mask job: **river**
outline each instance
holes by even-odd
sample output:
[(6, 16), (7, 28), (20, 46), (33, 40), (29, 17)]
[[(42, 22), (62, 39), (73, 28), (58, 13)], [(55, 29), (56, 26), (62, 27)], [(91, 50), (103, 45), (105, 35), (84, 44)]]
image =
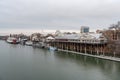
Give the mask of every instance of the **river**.
[(120, 63), (112, 61), (89, 57), (76, 54), (69, 53), (63, 52), (59, 52), (55, 51), (55, 52), (43, 49), (38, 48), (34, 48), (30, 46), (24, 46), (19, 44), (17, 45), (9, 44), (4, 41), (0, 41), (0, 80), (120, 80)]

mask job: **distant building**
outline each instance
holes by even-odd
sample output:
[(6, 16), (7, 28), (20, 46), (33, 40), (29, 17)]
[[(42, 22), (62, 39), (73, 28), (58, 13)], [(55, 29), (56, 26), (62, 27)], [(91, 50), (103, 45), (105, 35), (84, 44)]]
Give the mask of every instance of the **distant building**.
[(81, 33), (88, 33), (89, 31), (89, 27), (85, 26), (82, 26), (81, 29)]
[(109, 28), (108, 30), (104, 31), (104, 36), (105, 34), (107, 38), (111, 41), (119, 41), (120, 39), (120, 21), (116, 24), (112, 24)]
[(106, 38), (111, 41), (116, 41), (120, 40), (119, 37), (120, 39), (120, 30), (116, 31), (117, 30), (107, 30), (102, 33), (106, 36)]

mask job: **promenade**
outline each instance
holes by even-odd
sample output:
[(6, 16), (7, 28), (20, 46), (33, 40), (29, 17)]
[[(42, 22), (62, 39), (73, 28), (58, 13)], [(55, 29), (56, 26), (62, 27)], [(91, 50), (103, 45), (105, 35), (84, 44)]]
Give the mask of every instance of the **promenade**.
[(68, 52), (78, 54), (82, 55), (87, 56), (98, 58), (108, 60), (120, 62), (120, 58), (113, 57), (109, 56), (99, 55), (101, 56), (97, 55), (93, 55), (85, 53), (76, 52), (74, 51), (70, 51), (66, 50), (58, 49), (58, 51)]

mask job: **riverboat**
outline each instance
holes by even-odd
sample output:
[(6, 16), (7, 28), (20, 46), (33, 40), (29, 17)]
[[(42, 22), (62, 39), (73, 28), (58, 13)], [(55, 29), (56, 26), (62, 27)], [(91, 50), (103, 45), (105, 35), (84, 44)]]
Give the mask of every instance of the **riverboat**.
[(13, 37), (8, 37), (6, 41), (9, 43), (14, 44), (18, 44), (19, 42), (19, 40), (17, 38)]

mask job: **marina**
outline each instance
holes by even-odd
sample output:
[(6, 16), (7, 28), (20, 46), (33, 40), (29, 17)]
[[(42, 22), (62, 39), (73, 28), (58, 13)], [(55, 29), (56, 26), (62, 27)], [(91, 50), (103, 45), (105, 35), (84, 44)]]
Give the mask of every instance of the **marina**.
[[(78, 44), (80, 42), (77, 41), (77, 44), (75, 41), (71, 41), (71, 42), (69, 40), (69, 42), (65, 41), (62, 41), (62, 43), (59, 42), (58, 45), (55, 41), (51, 43), (51, 41), (48, 42), (50, 42), (49, 45), (44, 45), (48, 43), (42, 42), (38, 42), (26, 41), (26, 39), (24, 45), (29, 46), (30, 46), (42, 49), (47, 49), (51, 51), (59, 51), (68, 52), (81, 55), (92, 57), (103, 59), (114, 61), (120, 62), (120, 58), (115, 57), (113, 56), (109, 56), (105, 55), (102, 49), (102, 45), (104, 45), (105, 47), (106, 43), (103, 43), (103, 40), (102, 43), (98, 42), (93, 45), (93, 42), (92, 44), (91, 42), (92, 45), (89, 47), (90, 43), (89, 46), (87, 42), (86, 43), (87, 43), (85, 46), (85, 43), (83, 44), (82, 45)], [(101, 47), (97, 49), (96, 52), (94, 52), (96, 47)], [(17, 43), (11, 43), (14, 44), (19, 44)], [(89, 49), (87, 51), (87, 46)], [(99, 51), (99, 50), (101, 50), (100, 54)], [(70, 44), (72, 45), (69, 45), (69, 43), (70, 42)], [(19, 40), (18, 42), (20, 42)], [(82, 43), (81, 41), (80, 43)], [(95, 44), (95, 48), (94, 46)]]

